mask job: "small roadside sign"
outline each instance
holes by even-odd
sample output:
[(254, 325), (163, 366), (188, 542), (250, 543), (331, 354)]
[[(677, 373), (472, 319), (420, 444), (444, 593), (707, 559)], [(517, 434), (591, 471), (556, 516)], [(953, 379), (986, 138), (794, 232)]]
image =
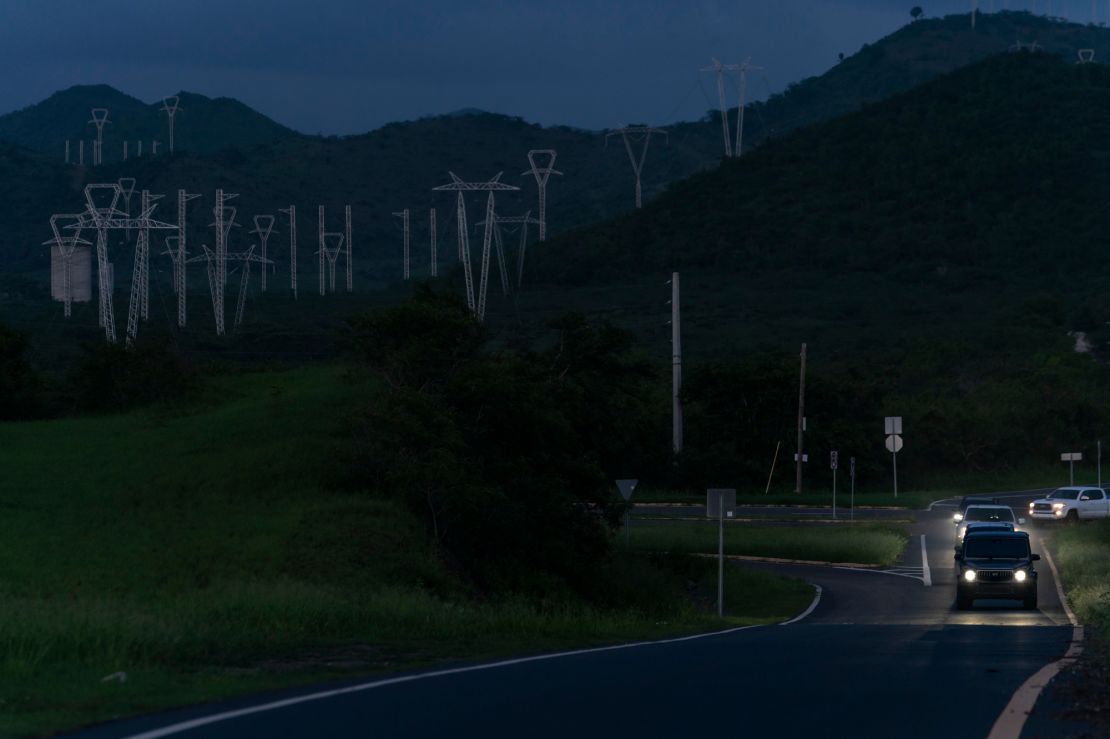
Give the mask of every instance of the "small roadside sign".
[(723, 507), (723, 516), (732, 517), (736, 504), (736, 489), (707, 489), (707, 503), (706, 508), (707, 516), (711, 518), (718, 518), (722, 516), (722, 505)]
[(885, 442), (887, 450), (894, 454), (896, 454), (902, 450), (904, 443), (902, 437), (898, 435), (888, 435)]
[(838, 469), (838, 451), (830, 451), (830, 469), (834, 471)]
[(1061, 453), (1061, 461), (1082, 461), (1082, 453)]
[(902, 417), (885, 417), (884, 421), (885, 429), (885, 434), (890, 435), (899, 435), (903, 433), (902, 424)]
[(624, 500), (629, 501), (638, 483), (638, 479), (622, 479), (616, 480), (616, 484)]
[[(808, 462), (808, 454), (803, 453), (802, 458), (802, 462)], [(794, 461), (797, 462), (798, 460), (798, 455), (796, 452), (794, 455)]]

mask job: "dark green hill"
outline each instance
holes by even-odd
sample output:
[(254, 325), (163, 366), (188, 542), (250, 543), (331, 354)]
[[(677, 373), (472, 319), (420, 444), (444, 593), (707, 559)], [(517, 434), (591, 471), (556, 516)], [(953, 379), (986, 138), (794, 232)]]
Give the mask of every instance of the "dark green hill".
[[(168, 147), (167, 121), (161, 100), (148, 105), (107, 85), (79, 85), (56, 93), (40, 103), (0, 117), (0, 139), (64, 160), (65, 141), (71, 141), (72, 159), (76, 163), (78, 140), (86, 140), (86, 162), (91, 163), (91, 144), (97, 133), (90, 121), (93, 108), (108, 108), (110, 124), (104, 127), (104, 163), (115, 162), (123, 159), (123, 141), (130, 141), (130, 156), (137, 154), (137, 140), (143, 140), (145, 153), (150, 153), (151, 141), (158, 140), (163, 151)], [(175, 149), (200, 153), (213, 153), (229, 148), (250, 147), (298, 135), (292, 131), (231, 98), (210, 98), (185, 91), (178, 93), (179, 109), (175, 119)]]
[(1110, 197), (1110, 70), (1101, 65), (1073, 65), (1046, 54), (1020, 54), (996, 56), (861, 111), (769, 143), (745, 158), (677, 184), (649, 208), (598, 227), (564, 237), (552, 244), (541, 272), (571, 283), (604, 282), (619, 274), (701, 268), (745, 273), (780, 268), (816, 269), (833, 274), (849, 271), (882, 272), (909, 280), (944, 280), (950, 269), (976, 269), (1007, 276), (1041, 276), (1104, 268)]
[(1016, 44), (1036, 44), (1042, 52), (1072, 62), (1077, 61), (1078, 49), (1093, 49), (1098, 64), (1110, 60), (1110, 29), (1061, 21), (1024, 12), (1005, 11), (991, 14), (980, 13), (974, 29), (967, 14), (925, 19), (914, 22), (850, 55), (823, 74), (794, 83), (783, 93), (751, 106), (747, 113), (746, 138), (754, 145), (766, 137), (780, 135), (798, 127), (830, 119), (884, 99), (959, 68), (1008, 50)]

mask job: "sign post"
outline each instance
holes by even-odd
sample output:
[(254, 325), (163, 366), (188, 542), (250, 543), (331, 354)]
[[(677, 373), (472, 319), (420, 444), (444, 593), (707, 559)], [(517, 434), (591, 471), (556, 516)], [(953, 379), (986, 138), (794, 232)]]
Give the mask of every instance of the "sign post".
[(1082, 461), (1082, 453), (1076, 452), (1070, 453), (1061, 453), (1061, 461), (1065, 461), (1069, 462), (1069, 485), (1074, 485), (1074, 463), (1077, 461)]
[(718, 589), (717, 612), (718, 617), (723, 617), (724, 583), (724, 517), (733, 517), (736, 501), (736, 489), (707, 489), (707, 517), (717, 517), (719, 526), (718, 549)]
[(837, 488), (836, 483), (838, 464), (838, 451), (830, 451), (830, 465), (832, 472), (832, 507), (833, 519), (837, 520), (836, 493)]
[(901, 437), (902, 431), (902, 417), (885, 417), (886, 448), (892, 453), (893, 475), (893, 487), (894, 497), (897, 498), (898, 494), (897, 469), (897, 453), (903, 448), (903, 441)]
[[(638, 479), (621, 479), (615, 481), (619, 491), (625, 501), (630, 502), (631, 497), (638, 482)], [(626, 511), (625, 520), (626, 542), (626, 549), (629, 543), (630, 530), (629, 532), (631, 503)]]
[(855, 457), (850, 457), (850, 479), (851, 483), (850, 504), (850, 519), (854, 524), (854, 496), (856, 472)]

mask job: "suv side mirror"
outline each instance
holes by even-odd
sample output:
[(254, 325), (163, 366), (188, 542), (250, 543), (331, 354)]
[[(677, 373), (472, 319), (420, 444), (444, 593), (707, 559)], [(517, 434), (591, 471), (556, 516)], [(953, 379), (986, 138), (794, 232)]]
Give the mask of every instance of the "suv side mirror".
[(1041, 560), (1041, 556), (1038, 553), (1034, 553), (1030, 555), (1030, 561), (1037, 561)]
[(1080, 501), (1089, 501), (1090, 499), (1091, 498), (1087, 495), (1083, 495), (1080, 497)]
[(959, 561), (963, 560), (963, 556), (962, 552), (957, 549), (956, 553), (954, 555), (954, 560)]

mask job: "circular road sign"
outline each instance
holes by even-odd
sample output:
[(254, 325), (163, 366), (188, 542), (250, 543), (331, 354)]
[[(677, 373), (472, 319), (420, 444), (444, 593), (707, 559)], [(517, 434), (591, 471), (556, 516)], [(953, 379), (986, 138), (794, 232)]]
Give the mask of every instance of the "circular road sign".
[(887, 450), (893, 453), (899, 453), (903, 447), (903, 438), (899, 435), (887, 435), (885, 443)]

